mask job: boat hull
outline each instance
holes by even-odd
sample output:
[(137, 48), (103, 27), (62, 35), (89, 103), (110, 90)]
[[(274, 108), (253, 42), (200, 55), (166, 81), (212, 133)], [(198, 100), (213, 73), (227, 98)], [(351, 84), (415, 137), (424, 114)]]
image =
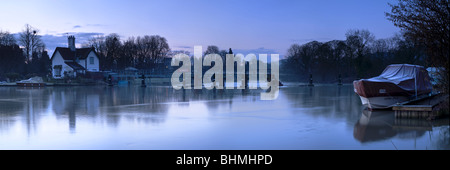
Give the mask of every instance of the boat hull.
[(387, 109), (392, 107), (393, 105), (404, 102), (409, 100), (409, 97), (403, 96), (389, 96), (371, 97), (368, 98), (360, 96), (361, 101), (363, 105), (369, 108), (374, 109)]
[(17, 83), (16, 82), (17, 86), (24, 87), (43, 87), (47, 85), (44, 83)]
[(395, 104), (404, 102), (415, 96), (427, 95), (432, 91), (432, 87), (430, 81), (427, 70), (421, 66), (405, 64), (393, 64), (386, 67), (384, 71), (378, 76), (366, 79), (357, 80), (353, 82), (355, 93), (359, 95), (363, 104), (372, 109), (383, 109), (392, 107)]

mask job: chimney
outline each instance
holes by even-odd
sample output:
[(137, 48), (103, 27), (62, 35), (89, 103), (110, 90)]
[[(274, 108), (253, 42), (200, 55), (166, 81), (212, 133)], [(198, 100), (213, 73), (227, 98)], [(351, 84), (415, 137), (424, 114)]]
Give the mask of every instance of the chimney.
[(68, 49), (69, 47), (71, 51), (76, 51), (75, 44), (75, 37), (73, 36), (69, 36), (68, 39)]

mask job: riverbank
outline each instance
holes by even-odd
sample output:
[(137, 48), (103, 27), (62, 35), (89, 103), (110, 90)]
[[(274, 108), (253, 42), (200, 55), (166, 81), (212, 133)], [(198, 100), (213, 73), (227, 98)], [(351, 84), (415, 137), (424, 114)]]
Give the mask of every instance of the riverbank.
[[(106, 83), (45, 83), (45, 86), (93, 86), (102, 85), (106, 85)], [(23, 87), (16, 84), (18, 83), (2, 83), (1, 85), (0, 83), (0, 87)]]

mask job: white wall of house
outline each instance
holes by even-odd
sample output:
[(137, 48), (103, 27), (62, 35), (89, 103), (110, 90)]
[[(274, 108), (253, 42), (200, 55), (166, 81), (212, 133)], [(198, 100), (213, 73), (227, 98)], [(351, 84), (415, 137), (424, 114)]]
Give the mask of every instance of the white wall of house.
[[(63, 78), (64, 76), (64, 72), (71, 73), (73, 73), (73, 69), (69, 66), (64, 63), (64, 60), (58, 51), (57, 50), (53, 58), (52, 59), (52, 72), (53, 78), (57, 79), (59, 78)], [(57, 73), (58, 70), (56, 69), (54, 69), (56, 65), (61, 65), (61, 69), (60, 73)], [(58, 76), (59, 75), (61, 76)]]
[[(74, 71), (71, 67), (67, 65), (59, 52), (60, 51), (56, 51), (52, 59), (52, 72), (53, 78), (57, 79), (64, 78), (64, 72), (66, 72), (70, 75), (71, 75), (75, 76)], [(79, 60), (78, 62), (81, 66), (85, 67), (87, 71), (92, 72), (98, 72), (100, 71), (99, 66), (99, 60), (95, 53), (91, 51), (86, 59)], [(57, 69), (54, 69), (56, 65), (61, 65), (61, 72), (58, 74), (61, 76), (58, 76)]]
[(99, 70), (99, 60), (98, 58), (93, 51), (91, 51), (86, 59), (86, 69), (91, 72), (99, 72), (100, 68)]

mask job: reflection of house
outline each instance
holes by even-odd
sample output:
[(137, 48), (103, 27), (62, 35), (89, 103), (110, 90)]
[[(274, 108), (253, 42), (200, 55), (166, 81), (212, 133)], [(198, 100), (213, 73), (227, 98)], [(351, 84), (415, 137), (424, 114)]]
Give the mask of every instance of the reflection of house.
[(75, 48), (75, 36), (68, 36), (68, 48), (61, 47), (57, 47), (51, 58), (52, 64), (52, 72), (53, 78), (64, 78), (64, 76), (75, 77), (80, 74), (84, 74), (87, 72), (100, 72), (99, 65), (99, 59), (96, 53), (94, 48)]

